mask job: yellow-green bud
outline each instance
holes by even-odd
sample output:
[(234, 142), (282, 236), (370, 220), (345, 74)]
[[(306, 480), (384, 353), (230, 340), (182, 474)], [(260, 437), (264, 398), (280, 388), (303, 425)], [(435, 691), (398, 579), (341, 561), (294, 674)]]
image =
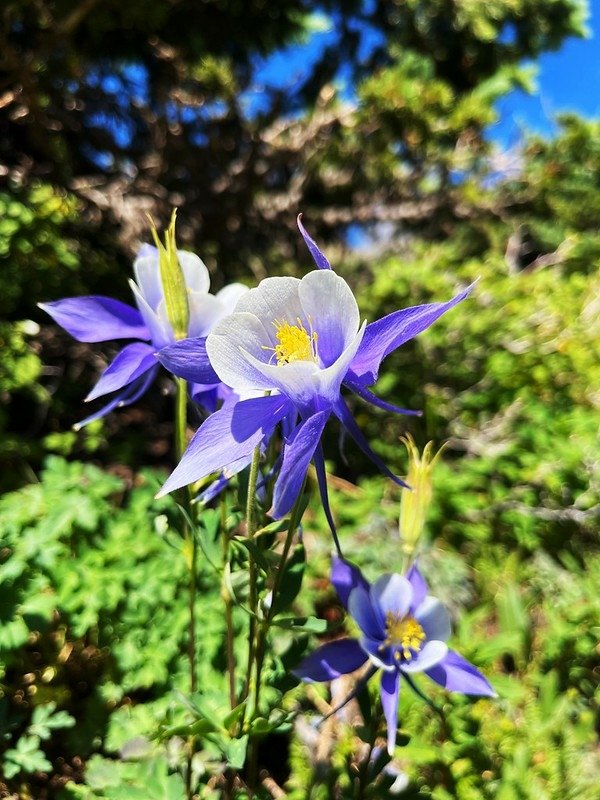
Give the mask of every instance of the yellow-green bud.
[(404, 553), (410, 558), (414, 553), (424, 529), (426, 518), (432, 495), (431, 473), (443, 449), (444, 445), (434, 454), (432, 450), (433, 442), (428, 442), (421, 455), (411, 435), (409, 434), (401, 439), (407, 448), (409, 462), (406, 480), (411, 489), (402, 489), (401, 495), (399, 527)]
[(170, 223), (165, 235), (165, 243), (161, 242), (156, 228), (152, 225), (152, 234), (159, 253), (160, 274), (167, 316), (175, 337), (179, 340), (187, 337), (189, 322), (189, 308), (187, 288), (184, 274), (178, 259), (175, 233), (176, 215), (176, 209), (172, 214)]

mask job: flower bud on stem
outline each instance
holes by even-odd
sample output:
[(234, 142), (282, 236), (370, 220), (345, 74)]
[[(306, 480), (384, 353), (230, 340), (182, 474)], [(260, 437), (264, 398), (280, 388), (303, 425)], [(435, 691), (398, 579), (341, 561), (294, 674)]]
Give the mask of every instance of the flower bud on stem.
[(444, 445), (434, 454), (432, 452), (433, 442), (428, 442), (420, 454), (412, 435), (408, 434), (400, 440), (405, 444), (408, 454), (409, 462), (406, 480), (411, 489), (401, 489), (399, 528), (401, 541), (407, 569), (413, 559), (425, 526), (425, 522), (432, 496), (432, 486), (431, 475), (434, 467), (443, 449)]
[(177, 210), (173, 209), (169, 226), (164, 236), (165, 240), (163, 244), (151, 219), (151, 230), (154, 241), (159, 253), (160, 274), (168, 320), (173, 330), (176, 340), (187, 338), (189, 323), (189, 307), (186, 283), (184, 274), (178, 258), (175, 231)]

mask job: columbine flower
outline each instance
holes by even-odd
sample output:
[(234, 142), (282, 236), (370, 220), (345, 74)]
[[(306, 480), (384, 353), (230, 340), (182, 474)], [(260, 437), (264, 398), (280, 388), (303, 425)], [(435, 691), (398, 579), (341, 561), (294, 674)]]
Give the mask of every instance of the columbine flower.
[(301, 487), (310, 460), (314, 461), (325, 510), (331, 522), (326, 496), (325, 468), (320, 439), (327, 421), (333, 412), (361, 448), (388, 477), (405, 486), (373, 452), (355, 422), (340, 393), (343, 384), (377, 406), (401, 413), (413, 413), (379, 400), (367, 387), (376, 381), (381, 361), (392, 351), (427, 328), (444, 313), (467, 296), (469, 288), (448, 302), (417, 306), (398, 311), (370, 325), (360, 324), (359, 308), (348, 284), (330, 268), (329, 263), (299, 222), (301, 232), (319, 268), (302, 278), (282, 277), (267, 278), (239, 299), (233, 314), (220, 322), (205, 341), (190, 338), (165, 348), (158, 356), (170, 371), (200, 383), (210, 371), (239, 394), (247, 391), (264, 392), (262, 397), (228, 404), (204, 422), (193, 438), (182, 460), (161, 490), (161, 495), (201, 478), (235, 461), (241, 464), (261, 441), (270, 436), (280, 419), (293, 420), (295, 426), (286, 440), (280, 472), (275, 486), (272, 515), (277, 518), (289, 512)]
[[(134, 263), (135, 280), (130, 283), (138, 308), (105, 296), (86, 296), (39, 304), (51, 317), (78, 341), (95, 342), (123, 339), (135, 340), (121, 349), (87, 397), (86, 402), (111, 394), (110, 402), (78, 424), (78, 428), (107, 414), (115, 408), (131, 404), (144, 394), (154, 379), (160, 366), (156, 358), (156, 351), (175, 341), (175, 335), (168, 318), (160, 272), (158, 249), (143, 244)], [(248, 289), (240, 284), (231, 284), (213, 296), (209, 292), (210, 280), (208, 270), (200, 258), (192, 253), (178, 250), (177, 254), (185, 279), (189, 312), (188, 332), (190, 336), (205, 337), (218, 321), (230, 313), (238, 300)], [(214, 410), (215, 396), (221, 389), (220, 379), (211, 370), (204, 375), (200, 386), (192, 387), (192, 396), (210, 411)]]
[(358, 568), (341, 559), (333, 557), (331, 580), (341, 601), (360, 629), (360, 637), (336, 640), (320, 647), (302, 662), (293, 672), (304, 681), (324, 682), (352, 672), (370, 663), (365, 679), (381, 669), (381, 700), (388, 727), (388, 750), (391, 756), (395, 745), (401, 677), (421, 672), (448, 690), (470, 695), (495, 696), (495, 692), (484, 676), (471, 664), (446, 645), (451, 632), (449, 615), (438, 600), (427, 594), (426, 582), (414, 564), (405, 577), (399, 574), (384, 575), (370, 586)]

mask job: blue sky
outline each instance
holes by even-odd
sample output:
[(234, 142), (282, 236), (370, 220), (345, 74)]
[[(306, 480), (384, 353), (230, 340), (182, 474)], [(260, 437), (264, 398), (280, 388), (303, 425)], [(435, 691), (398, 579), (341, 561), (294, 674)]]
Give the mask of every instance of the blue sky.
[[(499, 122), (489, 128), (489, 136), (504, 148), (517, 144), (521, 138), (524, 130), (532, 130), (550, 136), (557, 128), (552, 118), (560, 111), (573, 110), (586, 117), (600, 117), (600, 0), (589, 0), (590, 16), (587, 23), (589, 34), (588, 39), (569, 38), (558, 51), (544, 54), (534, 65), (537, 71), (536, 90), (532, 95), (517, 90), (498, 102)], [(297, 85), (308, 73), (325, 48), (336, 41), (335, 24), (316, 13), (314, 30), (308, 41), (289, 46), (278, 52), (255, 62), (256, 87), (245, 95), (246, 111), (251, 115), (259, 111), (268, 101), (262, 91), (263, 86), (280, 89)], [(362, 50), (366, 54), (379, 35), (374, 31), (362, 27)], [(340, 77), (343, 84), (343, 73)]]
[(560, 111), (573, 110), (586, 117), (600, 118), (600, 0), (591, 0), (590, 5), (591, 16), (588, 23), (591, 38), (585, 39), (571, 38), (565, 42), (559, 51), (544, 54), (538, 62), (537, 92), (532, 96), (521, 92), (514, 92), (499, 102), (500, 122), (490, 130), (490, 135), (504, 147), (518, 143), (523, 129), (534, 130), (546, 135), (552, 135), (555, 128), (552, 118)]
[[(531, 95), (516, 90), (498, 102), (499, 121), (488, 129), (488, 136), (503, 149), (518, 145), (525, 131), (534, 131), (550, 137), (557, 128), (553, 118), (558, 112), (571, 110), (589, 118), (600, 118), (600, 0), (589, 0), (590, 16), (587, 23), (589, 34), (588, 39), (570, 38), (558, 51), (544, 54), (534, 65), (537, 71), (536, 91)], [(247, 114), (252, 116), (267, 108), (270, 104), (268, 89), (296, 89), (310, 74), (313, 67), (328, 46), (335, 47), (337, 20), (315, 10), (310, 23), (311, 31), (307, 39), (290, 45), (263, 58), (255, 57), (253, 87), (243, 94), (241, 100)], [(132, 95), (145, 99), (147, 77), (137, 65), (130, 65), (119, 75), (109, 76), (93, 73), (88, 77), (91, 85), (96, 81), (118, 101), (126, 104)], [(355, 29), (360, 35), (359, 59), (367, 56), (380, 39), (379, 31), (356, 21)], [(119, 144), (127, 144), (133, 134), (128, 125), (126, 112), (122, 118), (96, 121), (110, 128)], [(353, 88), (343, 67), (338, 75), (343, 92), (350, 100), (353, 96)], [(224, 110), (218, 102), (203, 107), (201, 114), (205, 116), (219, 116)], [(110, 159), (109, 154), (91, 153), (91, 157), (103, 166), (110, 166), (102, 159)], [(189, 109), (187, 113), (192, 116), (199, 114), (197, 109)], [(372, 1), (364, 0), (367, 5)]]

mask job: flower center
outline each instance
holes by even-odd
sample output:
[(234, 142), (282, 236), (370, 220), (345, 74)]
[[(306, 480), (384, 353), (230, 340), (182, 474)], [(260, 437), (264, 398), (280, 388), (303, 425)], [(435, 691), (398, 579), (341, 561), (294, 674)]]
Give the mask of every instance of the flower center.
[(272, 323), (276, 329), (276, 337), (278, 344), (274, 347), (263, 346), (263, 349), (274, 351), (278, 367), (300, 361), (317, 361), (316, 351), (317, 333), (313, 331), (309, 333), (305, 328), (301, 320), (297, 317), (297, 325), (290, 325), (289, 323), (276, 320)]
[(400, 660), (400, 651), (405, 660), (410, 660), (415, 652), (419, 652), (426, 637), (425, 633), (422, 627), (412, 616), (408, 615), (403, 617), (388, 611), (386, 614), (386, 639), (383, 646), (390, 646), (394, 648), (398, 648), (394, 655), (395, 660)]

